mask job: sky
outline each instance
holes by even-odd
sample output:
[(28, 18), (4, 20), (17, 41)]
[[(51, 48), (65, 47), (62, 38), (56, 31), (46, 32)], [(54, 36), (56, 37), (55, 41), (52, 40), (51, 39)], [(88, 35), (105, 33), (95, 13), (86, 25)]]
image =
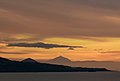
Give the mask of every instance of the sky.
[[(30, 57), (30, 58), (39, 59), (50, 59), (61, 55), (67, 57), (72, 60), (87, 60), (108, 61), (120, 61), (120, 4), (119, 6), (120, 2), (119, 0), (0, 0), (0, 56), (9, 58), (14, 59), (22, 59)], [(12, 43), (19, 43), (22, 42), (42, 42), (50, 44), (71, 45), (82, 46), (85, 48), (77, 48), (73, 50), (69, 50), (65, 48), (56, 48), (50, 49), (23, 47), (8, 47), (7, 44)]]

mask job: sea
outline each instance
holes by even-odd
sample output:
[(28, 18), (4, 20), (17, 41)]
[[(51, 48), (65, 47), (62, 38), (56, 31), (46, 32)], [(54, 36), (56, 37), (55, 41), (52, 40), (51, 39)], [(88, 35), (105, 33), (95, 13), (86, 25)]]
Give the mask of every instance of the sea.
[(86, 73), (82, 72), (49, 72), (51, 73), (47, 72), (45, 72), (41, 73), (43, 72), (40, 72), (36, 73), (0, 73), (0, 81), (120, 81), (120, 72), (84, 72)]

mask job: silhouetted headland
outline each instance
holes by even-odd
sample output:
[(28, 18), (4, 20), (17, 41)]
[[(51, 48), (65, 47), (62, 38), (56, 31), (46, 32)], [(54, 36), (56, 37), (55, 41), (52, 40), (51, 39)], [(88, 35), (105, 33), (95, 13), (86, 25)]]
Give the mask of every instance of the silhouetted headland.
[(104, 68), (87, 68), (77, 67), (73, 67), (61, 65), (50, 64), (44, 63), (40, 63), (30, 58), (24, 60), (20, 62), (21, 61), (14, 61), (4, 58), (0, 57), (0, 72), (96, 72), (107, 71), (111, 71)]

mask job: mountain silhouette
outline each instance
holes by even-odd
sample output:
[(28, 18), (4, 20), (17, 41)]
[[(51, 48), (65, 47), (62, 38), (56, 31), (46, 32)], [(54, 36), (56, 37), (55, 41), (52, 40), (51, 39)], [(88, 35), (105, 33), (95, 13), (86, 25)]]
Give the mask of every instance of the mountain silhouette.
[(66, 62), (64, 63), (71, 62), (71, 60), (65, 57), (61, 56), (57, 57), (48, 61), (48, 62), (59, 63)]
[(14, 62), (10, 60), (5, 58), (0, 57), (0, 64), (1, 64), (9, 63)]
[(111, 70), (120, 71), (120, 62), (106, 61), (72, 61), (65, 57), (60, 57), (62, 56), (58, 57), (55, 58), (45, 62), (45, 61), (43, 62), (53, 64), (65, 65), (75, 67), (82, 67), (95, 68), (107, 68)]
[(111, 71), (104, 68), (89, 68), (75, 67), (60, 65), (53, 64), (43, 63), (39, 63), (34, 60), (29, 58), (22, 61), (23, 62), (16, 61), (12, 61), (8, 59), (4, 58), (0, 58), (0, 72), (92, 72), (107, 71)]
[(20, 62), (32, 63), (39, 63), (35, 60), (30, 58), (28, 58), (23, 60)]

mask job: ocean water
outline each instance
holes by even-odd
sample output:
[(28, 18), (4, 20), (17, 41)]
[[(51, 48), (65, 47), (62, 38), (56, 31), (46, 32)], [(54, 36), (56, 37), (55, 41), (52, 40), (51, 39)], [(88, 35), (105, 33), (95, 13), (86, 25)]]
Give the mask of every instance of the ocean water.
[(67, 72), (69, 73), (0, 73), (0, 81), (120, 81), (120, 72), (97, 72), (93, 73), (95, 72), (91, 73), (93, 72), (89, 73), (80, 73), (82, 72), (74, 73), (70, 72), (72, 73)]

